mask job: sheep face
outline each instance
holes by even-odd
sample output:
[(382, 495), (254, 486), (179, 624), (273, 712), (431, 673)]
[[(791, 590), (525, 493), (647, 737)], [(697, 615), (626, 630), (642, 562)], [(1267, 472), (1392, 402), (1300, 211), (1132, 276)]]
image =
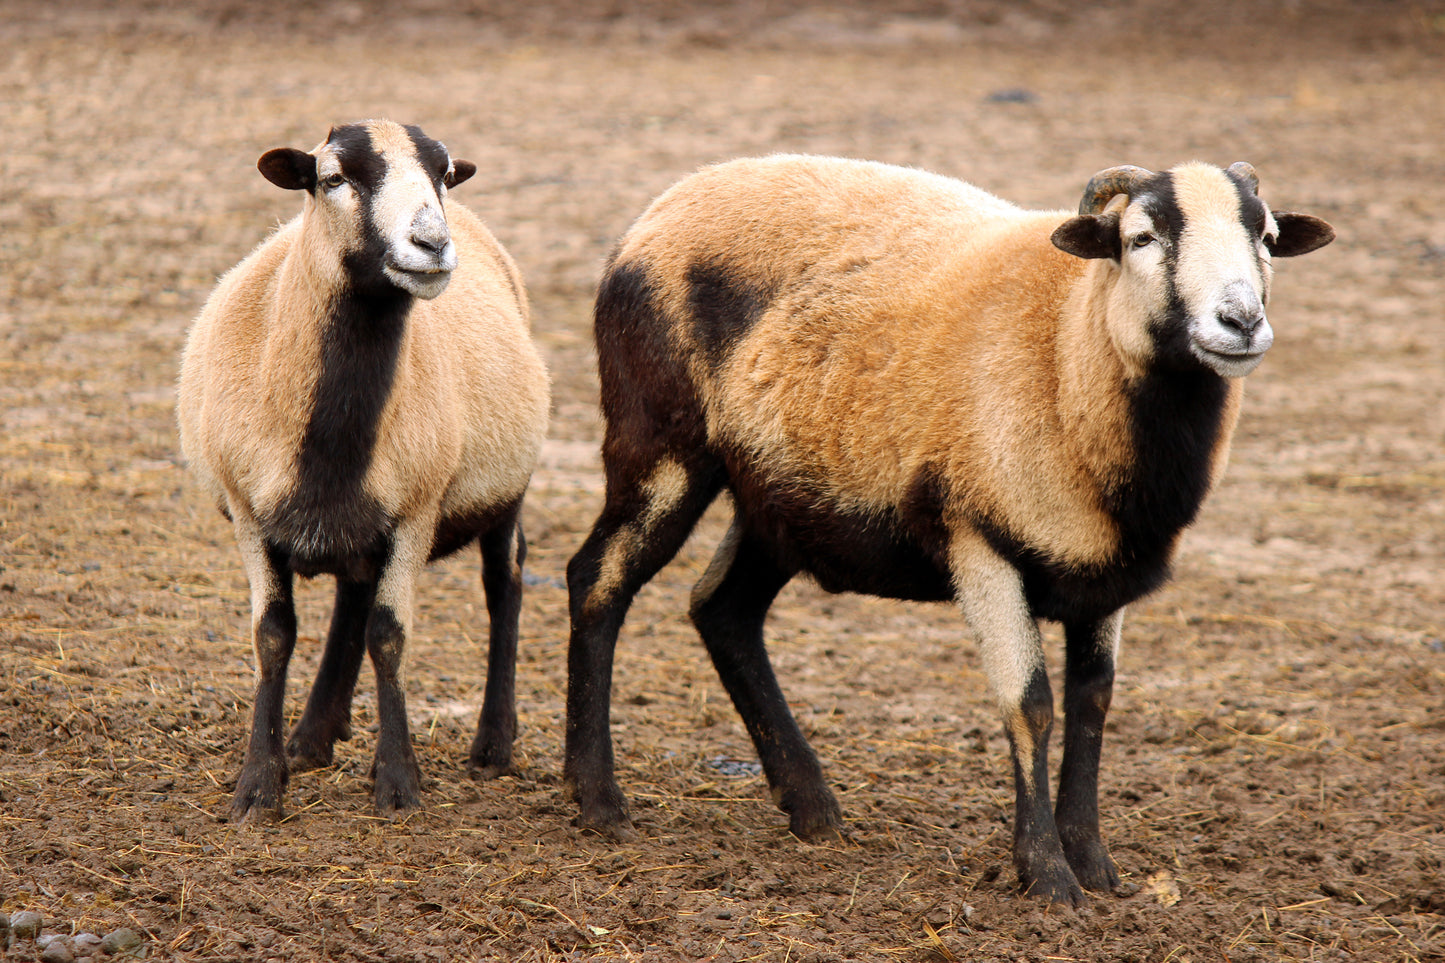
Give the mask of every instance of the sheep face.
[(305, 217), (321, 229), (339, 256), (343, 281), (366, 293), (396, 289), (422, 299), (434, 299), (445, 290), (458, 260), (442, 208), (447, 189), (467, 180), (476, 170), (470, 162), (451, 159), (444, 145), (427, 137), (419, 128), (379, 120), (333, 128), (326, 141), (309, 153), (292, 148), (278, 148), (261, 156), (257, 166), (269, 181), (283, 188), (308, 191)]
[(1080, 216), (1069, 220), (1054, 233), (1054, 244), (1070, 254), (1113, 261), (1108, 321), (1115, 345), (1140, 369), (1152, 364), (1177, 369), (1204, 368), (1222, 377), (1237, 378), (1253, 372), (1274, 340), (1265, 312), (1272, 276), (1271, 257), (1307, 253), (1334, 239), (1329, 224), (1307, 215), (1270, 211), (1257, 194), (1257, 180), (1250, 165), (1240, 163), (1224, 170), (1200, 163), (1156, 174), (1133, 167), (1099, 174), (1086, 192)]

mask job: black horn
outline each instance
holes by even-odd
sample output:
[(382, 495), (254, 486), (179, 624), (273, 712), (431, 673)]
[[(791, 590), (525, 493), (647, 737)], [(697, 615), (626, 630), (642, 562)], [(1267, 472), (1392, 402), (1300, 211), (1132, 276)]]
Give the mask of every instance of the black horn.
[(1114, 196), (1120, 194), (1130, 195), (1132, 190), (1141, 180), (1153, 176), (1153, 172), (1136, 166), (1124, 165), (1103, 170), (1094, 175), (1086, 186), (1079, 207), (1079, 215), (1099, 214)]
[(1250, 188), (1253, 193), (1258, 194), (1259, 183), (1257, 175), (1253, 167), (1248, 162), (1234, 162), (1226, 170), (1244, 181)]

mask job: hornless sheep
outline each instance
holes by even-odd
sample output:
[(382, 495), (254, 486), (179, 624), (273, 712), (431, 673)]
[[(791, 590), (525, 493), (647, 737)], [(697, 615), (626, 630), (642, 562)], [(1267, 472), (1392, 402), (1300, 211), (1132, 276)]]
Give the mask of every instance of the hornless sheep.
[[(377, 677), (379, 730), (373, 765), (375, 807), (383, 815), (418, 806), (419, 774), (409, 735), (402, 682), (402, 657), (411, 626), (414, 583), (424, 564), (479, 540), (490, 628), (487, 688), (469, 764), (486, 776), (509, 768), (515, 729), (514, 675), (524, 547), (520, 507), (545, 432), (549, 403), (548, 377), (531, 338), (526, 297), (514, 262), (474, 214), (444, 198), (477, 169), (413, 126), (373, 121), (335, 128), (313, 152), (279, 147), (258, 160), (259, 171), (279, 188), (305, 191), (304, 209), (222, 278), (190, 330), (179, 378), (178, 416), (183, 452), (192, 469), (233, 525), (250, 583), (257, 683), (251, 738), (231, 807), (235, 818), (280, 816), (289, 760), (297, 769), (330, 765), (335, 741), (349, 739), (352, 696), (364, 653), (369, 653)], [(296, 634), (291, 580), (326, 573), (337, 577), (335, 603), (321, 664), (303, 714), (283, 751), (283, 688)]]
[[(1086, 188), (1079, 212), (1028, 212), (951, 178), (885, 165), (818, 157), (776, 156), (725, 163), (691, 175), (658, 198), (622, 238), (604, 271), (595, 308), (606, 474), (605, 507), (568, 569), (571, 621), (565, 773), (580, 804), (579, 825), (621, 837), (631, 833), (625, 798), (615, 779), (609, 723), (611, 665), (618, 632), (634, 594), (673, 556), (720, 489), (731, 490), (735, 519), (691, 598), (690, 615), (757, 749), (774, 796), (800, 838), (837, 831), (841, 811), (775, 680), (763, 643), (763, 618), (780, 588), (800, 571), (829, 591), (956, 602), (972, 627), (1011, 742), (1016, 784), (1015, 862), (1023, 890), (1052, 902), (1080, 904), (1084, 888), (1109, 892), (1120, 880), (1098, 830), (1097, 771), (1124, 606), (1163, 583), (1180, 534), (1223, 469), (1246, 375), (1273, 341), (1265, 315), (1273, 256), (1301, 255), (1331, 241), (1333, 229), (1310, 215), (1268, 211), (1251, 167), (1190, 164), (1162, 174), (1122, 167), (1099, 173)], [(1062, 621), (1066, 638), (1063, 757), (1056, 811), (1050, 808), (1046, 752), (1054, 708), (1036, 620)]]

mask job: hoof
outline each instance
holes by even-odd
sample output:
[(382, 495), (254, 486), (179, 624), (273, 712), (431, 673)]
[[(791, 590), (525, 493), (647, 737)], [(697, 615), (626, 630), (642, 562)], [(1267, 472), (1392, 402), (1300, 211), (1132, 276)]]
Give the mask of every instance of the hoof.
[(493, 779), (513, 771), (511, 741), (507, 741), (504, 748), (499, 748), (492, 744), (485, 742), (479, 737), (473, 745), (467, 764), (467, 771), (472, 778), (483, 781)]
[(311, 747), (299, 745), (293, 741), (287, 748), (287, 754), (288, 762), (292, 771), (301, 772), (332, 767), (334, 758), (329, 745), (324, 751), (317, 747)]
[(1123, 886), (1114, 863), (1102, 841), (1095, 835), (1092, 840), (1064, 847), (1067, 863), (1079, 885), (1088, 892), (1122, 895), (1119, 891)]
[(588, 822), (579, 817), (576, 823), (577, 828), (581, 831), (598, 835), (610, 842), (617, 843), (626, 843), (634, 841), (638, 838), (638, 834), (630, 819), (625, 815), (619, 820), (615, 820), (604, 823)]
[(1063, 874), (1052, 874), (1046, 878), (1041, 878), (1030, 881), (1020, 880), (1021, 888), (1025, 896), (1046, 903), (1049, 910), (1061, 909), (1076, 910), (1088, 905), (1089, 899), (1070, 871), (1065, 870)]
[(420, 807), (420, 775), (415, 763), (399, 763), (390, 765), (373, 764), (374, 787), (373, 796), (376, 813), (384, 817), (392, 818)]
[(239, 823), (265, 824), (279, 822), (284, 816), (282, 800), (289, 772), (284, 759), (276, 759), (254, 764), (248, 763), (242, 768), (230, 806), (231, 821)]
[(844, 823), (840, 806), (831, 792), (823, 785), (813, 789), (802, 791), (784, 791), (774, 788), (773, 793), (774, 799), (779, 808), (789, 814), (789, 831), (801, 840), (814, 843), (830, 842), (842, 838)]
[(508, 774), (513, 771), (510, 764), (500, 765), (482, 765), (469, 761), (467, 768), (468, 775), (476, 781), (489, 781)]

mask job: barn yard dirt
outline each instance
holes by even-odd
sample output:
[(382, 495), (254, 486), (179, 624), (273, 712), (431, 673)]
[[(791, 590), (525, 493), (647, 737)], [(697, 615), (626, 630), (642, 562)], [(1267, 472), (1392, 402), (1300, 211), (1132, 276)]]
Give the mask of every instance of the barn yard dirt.
[[(1445, 960), (1445, 6), (1438, 2), (1222, 4), (933, 2), (841, 5), (408, 2), (319, 5), (206, 1), (192, 4), (0, 4), (0, 907), (43, 912), (48, 934), (137, 930), (146, 957), (185, 960), (1392, 960)], [(1104, 833), (1136, 894), (1058, 913), (1018, 898), (1009, 855), (1013, 797), (1005, 742), (972, 639), (955, 610), (788, 588), (769, 620), (770, 645), (785, 689), (846, 809), (847, 837), (825, 846), (799, 842), (770, 802), (747, 738), (685, 616), (687, 595), (727, 522), (723, 503), (636, 603), (619, 646), (614, 718), (621, 780), (631, 797), (639, 838), (619, 845), (578, 830), (560, 776), (567, 625), (563, 568), (592, 522), (602, 494), (589, 299), (606, 248), (655, 193), (702, 163), (776, 150), (829, 153), (915, 165), (969, 180), (1027, 206), (1072, 208), (1091, 173), (1114, 164), (1251, 161), (1273, 206), (1325, 216), (1340, 238), (1321, 253), (1280, 265), (1271, 315), (1278, 340), (1250, 385), (1229, 473), (1184, 542), (1173, 583), (1130, 610), (1103, 766)], [(246, 584), (227, 524), (184, 477), (173, 427), (173, 380), (184, 331), (217, 277), (299, 204), (255, 172), (264, 149), (316, 144), (330, 125), (376, 115), (418, 123), (481, 171), (454, 195), (483, 214), (525, 270), (555, 388), (554, 426), (526, 505), (530, 582), (522, 621), (517, 772), (479, 784), (463, 768), (484, 682), (486, 618), (474, 552), (439, 563), (423, 578), (407, 684), (425, 808), (391, 823), (369, 809), (375, 692), (363, 674), (356, 733), (331, 768), (292, 776), (285, 822), (256, 828), (224, 818), (249, 723), (252, 676)], [(324, 579), (299, 586), (302, 625), (287, 706), (295, 719), (318, 657), (331, 588)], [(39, 955), (35, 942), (16, 942), (7, 959)], [(1057, 680), (1060, 632), (1045, 630)]]

